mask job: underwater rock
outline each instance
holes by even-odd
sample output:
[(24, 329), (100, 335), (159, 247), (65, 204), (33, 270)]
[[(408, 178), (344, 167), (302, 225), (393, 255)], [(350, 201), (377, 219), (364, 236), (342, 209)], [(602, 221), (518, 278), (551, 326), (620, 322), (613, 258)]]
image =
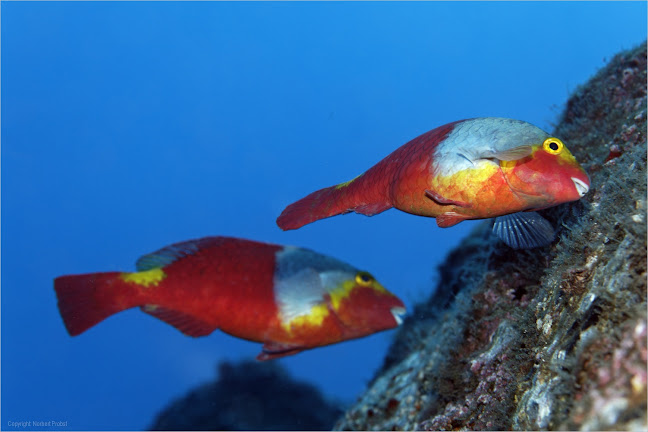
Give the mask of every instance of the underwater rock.
[(150, 430), (330, 430), (337, 418), (341, 416), (342, 410), (326, 400), (314, 386), (293, 380), (277, 362), (262, 363), (247, 361), (239, 364), (221, 363), (219, 367), (219, 379), (193, 390), (186, 396), (174, 402), (160, 413)]
[(553, 134), (561, 138), (590, 175), (592, 187), (582, 200), (540, 212), (557, 228), (557, 241), (547, 247), (529, 250), (514, 250), (499, 242), (490, 231), (491, 221), (480, 224), (440, 266), (438, 288), (428, 301), (418, 305), (399, 330), (382, 367), (365, 392), (335, 425), (336, 430), (503, 430), (518, 429), (643, 430), (647, 429), (646, 196), (646, 43), (617, 56), (571, 96)]

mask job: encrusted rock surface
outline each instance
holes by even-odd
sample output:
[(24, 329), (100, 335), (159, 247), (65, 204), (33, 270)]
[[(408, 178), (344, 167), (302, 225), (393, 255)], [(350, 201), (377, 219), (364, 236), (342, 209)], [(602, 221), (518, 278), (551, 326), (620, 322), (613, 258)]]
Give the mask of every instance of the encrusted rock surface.
[(172, 403), (158, 415), (151, 430), (329, 430), (343, 411), (325, 399), (313, 385), (293, 380), (277, 362), (260, 363), (251, 360), (237, 364), (223, 363), (219, 366), (219, 378), (192, 391), (186, 396)]
[(646, 42), (635, 49), (618, 55), (572, 95), (553, 134), (561, 138), (590, 175), (592, 187), (582, 200), (541, 212), (558, 228), (557, 241), (547, 247), (517, 252), (496, 241), (490, 231), (490, 222), (483, 222), (441, 265), (438, 289), (428, 301), (417, 306), (398, 333), (383, 366), (361, 398), (335, 425), (336, 430), (501, 430), (518, 429), (643, 430), (647, 429), (646, 196)]

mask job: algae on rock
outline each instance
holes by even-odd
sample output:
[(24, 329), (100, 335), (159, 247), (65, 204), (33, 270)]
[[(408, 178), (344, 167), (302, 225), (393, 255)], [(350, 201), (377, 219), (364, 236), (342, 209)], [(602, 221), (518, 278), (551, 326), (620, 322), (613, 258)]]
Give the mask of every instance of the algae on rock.
[(428, 301), (419, 305), (400, 329), (383, 366), (361, 398), (334, 427), (339, 430), (469, 429), (473, 430), (542, 429), (647, 429), (646, 199), (646, 42), (633, 50), (621, 53), (571, 96), (553, 134), (563, 140), (591, 177), (591, 190), (582, 200), (541, 212), (557, 227), (557, 241), (547, 247), (517, 252), (498, 242), (490, 232), (490, 222), (484, 222), (449, 255), (441, 267), (438, 288)]

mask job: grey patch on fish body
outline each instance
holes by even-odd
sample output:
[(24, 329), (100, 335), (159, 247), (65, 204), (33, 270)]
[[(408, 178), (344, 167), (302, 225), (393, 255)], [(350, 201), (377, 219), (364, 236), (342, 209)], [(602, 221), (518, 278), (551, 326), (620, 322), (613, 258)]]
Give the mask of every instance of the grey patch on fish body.
[(348, 264), (331, 257), (306, 249), (288, 246), (276, 252), (275, 257), (274, 290), (275, 300), (283, 323), (288, 323), (297, 317), (309, 315), (313, 307), (325, 302), (327, 294), (344, 282), (354, 278), (358, 270)]
[(481, 163), (493, 163), (490, 159), (494, 158), (502, 160), (517, 160), (530, 154), (530, 146), (542, 144), (549, 135), (541, 129), (529, 123), (518, 120), (503, 118), (488, 117), (466, 120), (457, 124), (444, 140), (435, 149), (433, 155), (433, 170), (435, 175), (448, 176), (463, 170), (473, 168)]
[(496, 218), (492, 229), (493, 233), (509, 246), (515, 249), (526, 249), (545, 246), (552, 242), (555, 236), (553, 228), (550, 223), (536, 212), (520, 212), (502, 216)]
[(296, 318), (310, 314), (312, 308), (320, 304), (324, 301), (324, 292), (319, 275), (316, 271), (310, 268), (306, 268), (301, 271), (294, 274), (287, 278), (274, 281), (274, 287), (275, 301), (278, 307), (281, 321), (285, 324), (289, 323)]

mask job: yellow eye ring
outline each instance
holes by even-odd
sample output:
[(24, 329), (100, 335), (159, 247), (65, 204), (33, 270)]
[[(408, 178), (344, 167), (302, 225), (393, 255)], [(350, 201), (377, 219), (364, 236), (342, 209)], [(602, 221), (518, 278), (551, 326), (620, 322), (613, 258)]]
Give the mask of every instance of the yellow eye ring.
[(366, 272), (358, 272), (356, 275), (355, 279), (357, 284), (363, 286), (369, 286), (373, 284), (374, 279), (370, 273)]
[(556, 155), (562, 152), (564, 145), (562, 141), (557, 138), (553, 137), (549, 137), (551, 138), (548, 138), (544, 141), (543, 146), (544, 150), (551, 154)]

